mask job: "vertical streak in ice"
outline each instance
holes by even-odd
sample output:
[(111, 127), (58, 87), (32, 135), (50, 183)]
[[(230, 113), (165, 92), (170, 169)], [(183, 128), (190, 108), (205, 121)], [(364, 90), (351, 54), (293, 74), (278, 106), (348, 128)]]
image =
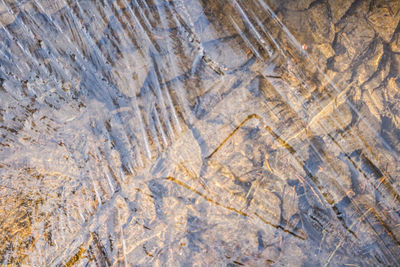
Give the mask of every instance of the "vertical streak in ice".
[(124, 237), (123, 229), (122, 225), (121, 220), (119, 209), (117, 206), (118, 223), (119, 223), (121, 239), (122, 247), (124, 258), (124, 263), (125, 267), (129, 266), (128, 265), (127, 263), (127, 259), (126, 254), (127, 256), (126, 249), (126, 245)]
[(263, 38), (258, 32), (255, 28), (253, 24), (251, 22), (249, 18), (239, 4), (236, 0), (231, 0), (236, 7), (238, 11), (239, 11), (243, 18), (250, 28), (254, 33), (256, 36), (257, 40), (259, 40), (261, 44), (265, 45), (265, 40)]
[[(38, 61), (34, 58), (32, 57), (31, 53), (30, 53), (23, 47), (18, 39), (14, 40), (14, 41), (24, 54), (35, 64), (38, 69), (42, 69), (44, 68), (40, 68), (39, 65)], [(27, 27), (23, 21), (21, 19), (21, 23), (24, 27), (25, 32), (27, 32), (28, 36), (35, 40), (34, 35), (31, 30)], [(12, 38), (13, 40), (11, 33), (8, 31), (6, 27), (2, 27), (2, 28), (11, 40)], [(16, 66), (19, 71), (20, 71), (22, 75), (24, 72), (19, 64), (16, 65)], [(14, 15), (15, 14), (14, 11), (11, 10), (13, 9), (9, 9), (6, 11)], [(24, 66), (25, 64), (27, 68), (30, 69), (26, 62), (23, 62)], [(7, 4), (3, 1), (1, 2), (4, 4), (2, 5), (7, 6)], [(48, 72), (46, 69), (46, 74), (48, 74)]]
[(134, 142), (134, 148), (136, 147), (138, 149), (134, 149), (135, 154), (137, 160), (136, 160), (137, 162), (135, 163), (138, 163), (139, 167), (144, 167), (144, 165), (142, 157), (140, 153), (140, 146), (138, 145), (138, 141), (135, 137)]
[(130, 5), (127, 0), (123, 0), (125, 5), (126, 5), (129, 12), (132, 18), (135, 22), (135, 25), (139, 27), (140, 30), (146, 38), (145, 38), (149, 44), (152, 44), (152, 42), (149, 36), (146, 31), (143, 27), (143, 25), (142, 25), (137, 17), (134, 13)]
[(162, 117), (166, 126), (168, 135), (170, 136), (171, 140), (173, 140), (174, 135), (171, 124), (170, 117), (167, 111), (165, 102), (164, 97), (159, 84), (157, 84), (155, 85), (157, 94), (159, 100), (159, 104), (161, 107), (161, 109)]
[(147, 111), (148, 117), (148, 126), (153, 143), (156, 147), (158, 151), (161, 151), (161, 146), (157, 133), (156, 127), (156, 123), (154, 120), (153, 111), (154, 113), (154, 101), (151, 101)]
[(69, 231), (72, 232), (72, 228), (71, 223), (70, 215), (67, 209), (65, 209), (65, 216), (66, 218)]
[(247, 45), (256, 56), (258, 59), (262, 60), (262, 58), (258, 51), (254, 46), (243, 33), (240, 29), (236, 22), (235, 22), (233, 18), (230, 18), (232, 24), (238, 33)]
[(183, 131), (182, 130), (180, 123), (177, 116), (176, 111), (174, 106), (170, 95), (169, 92), (168, 88), (166, 86), (165, 90), (164, 90), (167, 97), (168, 103), (171, 108), (171, 112), (173, 115), (173, 117), (174, 119), (179, 132)]
[(152, 156), (150, 150), (149, 145), (146, 134), (142, 117), (137, 101), (136, 94), (134, 94), (133, 97), (133, 107), (136, 112), (138, 120), (139, 120), (139, 125), (142, 135), (142, 139), (144, 143), (145, 150), (147, 154), (148, 159), (151, 159)]
[(78, 213), (80, 216), (82, 220), (82, 223), (86, 222), (85, 221), (85, 219), (82, 213), (82, 210), (80, 205), (78, 203), (77, 207)]
[(58, 212), (59, 222), (59, 226), (61, 227), (61, 231), (59, 228), (59, 232), (61, 233), (62, 243), (65, 244), (65, 231), (66, 227), (65, 222), (63, 219), (63, 215), (62, 212)]
[(108, 171), (104, 169), (104, 173), (106, 177), (107, 181), (111, 191), (111, 195), (115, 194), (114, 193), (114, 188), (111, 181), (109, 176), (109, 172)]
[(98, 201), (98, 205), (101, 205), (101, 199), (98, 192), (97, 187), (94, 180), (93, 175), (91, 167), (89, 170), (89, 174), (93, 187), (93, 189), (95, 192), (96, 197)]
[(160, 120), (159, 117), (156, 107), (153, 108), (153, 113), (155, 118), (155, 122), (159, 129), (160, 135), (161, 133), (161, 138), (164, 144), (165, 149), (168, 145), (167, 139), (165, 134)]

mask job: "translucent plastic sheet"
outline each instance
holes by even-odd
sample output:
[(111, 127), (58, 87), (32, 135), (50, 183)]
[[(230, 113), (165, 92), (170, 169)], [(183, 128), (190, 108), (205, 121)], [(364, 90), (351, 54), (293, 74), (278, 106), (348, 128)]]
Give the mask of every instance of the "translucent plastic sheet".
[(0, 0), (0, 106), (0, 261), (2, 265), (64, 266), (185, 266), (246, 265), (250, 266), (373, 265), (397, 265), (400, 259), (399, 238), (399, 150), (382, 135), (379, 122), (365, 119), (363, 111), (347, 98), (351, 87), (342, 88), (329, 80), (263, 0), (83, 1), (14, 1)]

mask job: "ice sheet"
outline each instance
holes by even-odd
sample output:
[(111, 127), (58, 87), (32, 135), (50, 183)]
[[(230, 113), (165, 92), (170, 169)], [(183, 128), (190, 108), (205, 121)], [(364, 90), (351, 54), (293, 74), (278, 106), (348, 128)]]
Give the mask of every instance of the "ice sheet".
[(82, 1), (1, 1), (0, 5), (0, 107), (0, 188), (0, 262), (4, 265), (59, 266), (163, 266), (178, 265), (185, 266), (246, 265), (250, 266), (339, 265), (397, 265), (400, 259), (399, 242), (399, 136), (387, 139), (385, 129), (398, 134), (398, 128), (383, 118), (373, 120), (350, 97), (353, 87), (340, 85), (331, 80), (280, 20), (266, 0)]

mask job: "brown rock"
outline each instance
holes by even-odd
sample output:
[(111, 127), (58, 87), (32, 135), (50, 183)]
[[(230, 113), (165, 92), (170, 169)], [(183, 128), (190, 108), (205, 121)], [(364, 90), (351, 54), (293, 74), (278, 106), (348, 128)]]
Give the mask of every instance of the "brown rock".
[(348, 18), (345, 23), (341, 23), (339, 27), (339, 32), (337, 37), (337, 41), (334, 47), (337, 55), (334, 59), (334, 69), (341, 71), (343, 71), (347, 69), (356, 57), (366, 50), (374, 38), (375, 34), (374, 30), (367, 24), (366, 20), (360, 18), (355, 15)]
[(345, 60), (349, 57), (344, 56), (346, 55), (341, 55), (334, 58), (334, 64), (333, 66), (334, 70), (338, 71), (339, 72), (343, 72), (347, 70), (350, 66), (351, 62), (350, 60)]
[(330, 43), (333, 41), (335, 33), (334, 25), (332, 23), (329, 19), (329, 13), (328, 6), (322, 3), (322, 4), (313, 5), (313, 7), (309, 10), (310, 14), (308, 21), (315, 43)]
[(378, 67), (383, 55), (383, 46), (380, 42), (374, 50), (373, 49), (373, 54), (367, 54), (365, 59), (363, 60), (364, 64), (361, 64), (357, 70), (356, 73), (358, 77), (358, 84), (361, 85), (366, 81), (371, 78), (372, 75), (377, 71)]
[(400, 54), (392, 54), (392, 66), (393, 70), (392, 68), (393, 73), (397, 73), (400, 74)]
[(333, 49), (330, 44), (326, 43), (315, 46), (314, 47), (313, 45), (311, 54), (315, 61), (316, 60), (318, 62), (318, 66), (320, 66), (325, 73), (326, 71), (325, 67), (326, 69), (327, 60), (331, 57), (335, 55), (335, 53)]
[(266, 1), (270, 8), (275, 11), (278, 10), (282, 2), (278, 0), (268, 0)]
[(377, 120), (379, 120), (381, 119), (380, 112), (383, 108), (382, 102), (383, 104), (383, 102), (379, 95), (376, 93), (373, 94), (375, 95), (371, 95), (369, 92), (365, 92), (363, 95), (363, 101), (366, 105), (372, 115), (374, 115)]
[(334, 56), (335, 52), (330, 44), (326, 43), (325, 43), (318, 45), (317, 48), (326, 58), (330, 58), (330, 57)]
[(374, 29), (369, 25), (367, 20), (363, 18), (365, 13), (368, 9), (367, 3), (362, 2), (362, 4), (356, 9), (355, 13), (348, 17), (340, 23), (337, 27), (337, 31), (343, 35), (342, 37), (346, 39), (344, 44), (346, 48), (350, 48), (350, 46), (360, 54), (369, 44), (375, 36)]
[[(309, 19), (307, 15), (308, 13), (305, 11), (299, 11), (285, 10), (281, 13), (282, 17), (282, 21), (300, 43), (313, 43), (314, 38), (312, 34), (311, 28), (310, 28), (312, 23)], [(276, 37), (280, 38), (278, 36), (278, 35)]]
[(397, 14), (400, 9), (400, 1), (392, 1), (392, 4), (376, 4), (375, 8), (372, 9), (367, 16), (367, 19), (370, 24), (374, 28), (378, 35), (382, 37), (386, 42), (390, 42), (393, 34), (400, 20), (400, 16)]
[[(287, 1), (281, 1), (283, 2), (282, 5), (286, 8), (292, 10), (303, 10), (309, 8), (310, 4), (315, 0), (291, 0)], [(280, 2), (279, 0), (278, 2)]]
[(394, 34), (393, 39), (390, 46), (392, 51), (395, 52), (400, 53), (400, 32), (398, 32)]
[(396, 95), (400, 93), (400, 85), (396, 80), (396, 78), (390, 78), (388, 82), (387, 89), (387, 98), (390, 99), (394, 99)]
[[(359, 83), (362, 87), (363, 90), (366, 90), (370, 92), (376, 89), (377, 88), (381, 88), (383, 84), (382, 83), (387, 76), (388, 76), (390, 69), (390, 62), (388, 61), (384, 62), (380, 62), (378, 61), (374, 63), (373, 64), (371, 60), (370, 66), (368, 63), (361, 66), (360, 69), (364, 71), (361, 77), (359, 75), (359, 82), (363, 83)], [(378, 69), (378, 65), (381, 64), (379, 71), (377, 71)], [(375, 67), (372, 66), (375, 64)]]
[(332, 16), (332, 19), (334, 23), (338, 22), (346, 12), (352, 4), (355, 1), (353, 0), (328, 0), (328, 4), (329, 3)]

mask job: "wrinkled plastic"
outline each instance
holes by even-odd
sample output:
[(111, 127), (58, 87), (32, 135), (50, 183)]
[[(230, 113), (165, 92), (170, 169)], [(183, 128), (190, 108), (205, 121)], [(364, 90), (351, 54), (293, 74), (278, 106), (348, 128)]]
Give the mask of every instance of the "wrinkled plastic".
[[(108, 266), (189, 265), (212, 266), (216, 264), (257, 265), (397, 265), (399, 260), (399, 190), (394, 184), (399, 178), (398, 153), (356, 106), (347, 99), (348, 89), (338, 87), (327, 78), (263, 0), (203, 1), (199, 0), (149, 1), (38, 1), (1, 2), (0, 57), (1, 149), (0, 153), (1, 193), (0, 261), (3, 265), (66, 266)], [(388, 172), (384, 165), (389, 163), (396, 167)]]

